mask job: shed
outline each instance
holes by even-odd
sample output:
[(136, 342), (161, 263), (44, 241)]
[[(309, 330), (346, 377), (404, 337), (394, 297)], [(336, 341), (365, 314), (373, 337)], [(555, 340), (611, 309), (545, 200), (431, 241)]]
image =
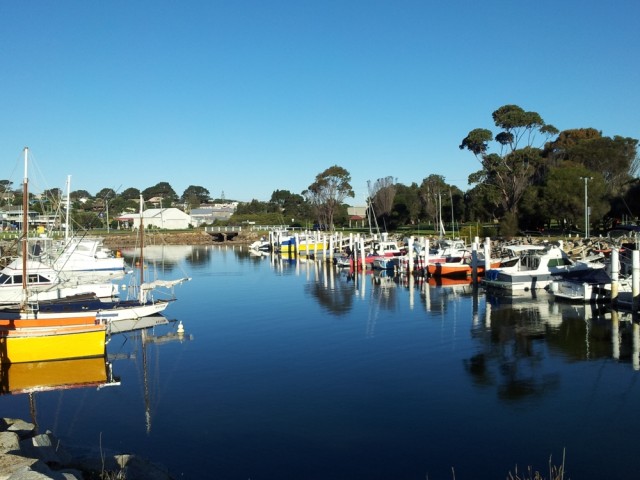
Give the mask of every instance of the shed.
[[(190, 216), (184, 212), (176, 208), (156, 208), (148, 209), (143, 212), (143, 219), (145, 227), (153, 227), (161, 229), (175, 230), (180, 229), (188, 229), (191, 222)], [(126, 222), (130, 224), (133, 229), (139, 228), (140, 222), (140, 214), (123, 214), (116, 219), (121, 222)]]

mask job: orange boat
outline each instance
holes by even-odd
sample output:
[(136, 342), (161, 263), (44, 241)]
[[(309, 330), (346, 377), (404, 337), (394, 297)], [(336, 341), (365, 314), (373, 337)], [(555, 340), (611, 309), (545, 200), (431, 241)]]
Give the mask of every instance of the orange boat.
[[(427, 266), (427, 271), (430, 276), (436, 277), (465, 278), (472, 275), (471, 257), (466, 256), (464, 257), (458, 257), (444, 262), (430, 263)], [(501, 259), (490, 262), (490, 268), (499, 268), (505, 266), (505, 261)], [(479, 276), (484, 275), (485, 269), (484, 261), (478, 260), (477, 273)]]

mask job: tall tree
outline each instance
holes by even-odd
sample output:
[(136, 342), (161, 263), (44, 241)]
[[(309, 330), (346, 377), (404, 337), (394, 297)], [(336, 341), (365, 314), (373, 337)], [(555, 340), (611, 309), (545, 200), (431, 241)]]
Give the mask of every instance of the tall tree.
[(395, 195), (396, 195), (396, 180), (393, 176), (389, 176), (382, 178), (380, 178), (374, 182), (373, 186), (369, 185), (369, 196), (373, 206), (376, 217), (386, 226), (388, 226), (388, 221), (393, 208)]
[(550, 169), (541, 196), (544, 202), (541, 206), (548, 216), (556, 220), (557, 224), (570, 229), (584, 231), (585, 205), (585, 177), (589, 177), (587, 192), (588, 196), (587, 201), (590, 212), (590, 223), (598, 222), (607, 212), (609, 207), (606, 197), (606, 182), (601, 174), (589, 170), (582, 166), (565, 166)]
[(210, 199), (210, 193), (205, 187), (191, 185), (185, 189), (180, 199), (182, 202), (189, 203), (192, 208), (198, 206), (203, 203), (207, 203)]
[[(423, 180), (419, 188), (420, 199), (422, 203), (422, 208), (424, 213), (434, 226), (437, 226), (439, 222), (439, 216), (441, 212), (441, 203), (443, 199), (443, 195), (449, 191), (449, 186), (446, 184), (444, 176), (433, 174)], [(445, 202), (448, 202), (445, 197)]]
[(272, 194), (270, 202), (274, 207), (274, 211), (279, 212), (287, 222), (292, 218), (294, 222), (301, 223), (311, 219), (310, 211), (310, 207), (303, 196), (299, 194), (294, 194), (287, 190), (275, 190)]
[(138, 201), (140, 196), (140, 190), (136, 188), (130, 187), (126, 189), (120, 194), (120, 198), (121, 197), (127, 200), (133, 200)]
[(335, 165), (317, 175), (315, 180), (302, 194), (316, 210), (318, 223), (327, 225), (329, 229), (333, 229), (334, 221), (334, 216), (340, 207), (345, 198), (355, 196), (352, 188), (350, 184), (351, 177), (348, 171), (342, 167)]
[[(528, 186), (530, 185), (541, 163), (541, 148), (536, 146), (536, 135), (541, 135), (544, 141), (559, 132), (555, 127), (546, 124), (538, 113), (526, 111), (515, 105), (504, 105), (492, 113), (495, 126), (502, 130), (494, 137), (492, 131), (485, 129), (474, 129), (462, 141), (459, 148), (470, 150), (481, 163), (481, 170), (470, 175), (469, 184), (482, 183), (496, 190), (499, 195), (499, 206), (503, 215), (511, 217), (504, 224), (513, 227), (518, 209), (518, 204)], [(489, 143), (495, 140), (499, 147), (499, 153), (488, 153)]]
[(163, 207), (167, 207), (178, 201), (178, 196), (168, 182), (159, 182), (159, 183), (142, 191), (142, 194), (145, 200), (155, 197), (162, 197), (164, 201), (165, 199), (169, 201), (163, 203)]
[(556, 140), (547, 144), (545, 148), (544, 154), (553, 161), (554, 166), (568, 165), (569, 163), (582, 166), (593, 172), (597, 172), (601, 174), (606, 182), (608, 193), (613, 196), (623, 195), (625, 186), (636, 175), (638, 166), (638, 159), (637, 152), (638, 140), (622, 136), (603, 137), (600, 132), (592, 128), (562, 131)]
[(400, 225), (415, 225), (420, 219), (421, 206), (419, 194), (419, 189), (417, 184), (414, 181), (410, 186), (406, 186), (400, 183), (396, 184), (396, 194), (394, 198), (394, 204), (392, 214), (395, 224)]

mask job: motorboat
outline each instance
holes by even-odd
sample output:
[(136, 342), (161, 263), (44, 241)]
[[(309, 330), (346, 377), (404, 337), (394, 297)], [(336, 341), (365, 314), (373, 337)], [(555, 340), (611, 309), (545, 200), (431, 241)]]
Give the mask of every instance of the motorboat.
[(516, 245), (507, 247), (518, 259), (513, 266), (487, 270), (481, 283), (485, 288), (512, 291), (526, 291), (543, 289), (553, 282), (555, 278), (570, 272), (581, 270), (604, 268), (604, 263), (596, 262), (596, 258), (573, 261), (562, 248), (562, 244), (549, 244), (539, 245)]
[[(100, 298), (110, 298), (118, 295), (118, 286), (111, 282), (88, 283), (77, 277), (72, 276), (65, 278), (58, 272), (51, 267), (35, 260), (22, 261), (22, 258), (17, 258), (4, 268), (0, 270), (0, 304), (14, 304), (24, 300), (25, 293), (28, 301), (43, 300), (51, 300), (81, 293), (93, 293)], [(23, 285), (23, 274), (26, 270), (27, 288), (26, 292)]]
[[(556, 299), (574, 302), (599, 303), (605, 303), (611, 301), (612, 283), (612, 279), (608, 272), (603, 268), (586, 269), (569, 272), (554, 279), (548, 288)], [(622, 278), (618, 283), (618, 292), (631, 292), (631, 283), (629, 278)]]

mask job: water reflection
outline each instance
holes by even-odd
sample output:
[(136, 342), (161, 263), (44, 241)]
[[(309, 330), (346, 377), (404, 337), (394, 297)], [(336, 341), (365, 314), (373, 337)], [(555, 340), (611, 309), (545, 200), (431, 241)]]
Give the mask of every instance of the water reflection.
[[(181, 262), (185, 262), (190, 265), (195, 266), (201, 266), (208, 265), (211, 261), (212, 250), (206, 246), (165, 245), (146, 245), (144, 248), (144, 257), (147, 262), (153, 263), (158, 270), (162, 272), (171, 272), (178, 268)], [(121, 250), (123, 256), (129, 265), (133, 265), (140, 255), (140, 249), (137, 247), (125, 248)]]
[[(638, 323), (630, 321), (631, 315), (625, 315), (623, 321), (619, 312), (612, 312), (608, 307), (589, 304), (575, 304), (555, 302), (552, 296), (544, 292), (538, 295), (498, 296), (487, 293), (484, 312), (479, 312), (478, 322), (474, 323), (471, 334), (476, 341), (477, 352), (464, 361), (465, 369), (476, 386), (495, 388), (500, 399), (511, 402), (532, 399), (551, 394), (559, 387), (561, 363), (612, 359), (625, 363), (631, 363), (637, 371), (639, 363), (638, 346)], [(565, 360), (559, 363), (555, 360), (559, 357)]]
[(27, 394), (29, 398), (30, 419), (38, 432), (38, 419), (36, 397), (43, 392), (64, 391), (73, 389), (90, 388), (100, 389), (107, 386), (120, 386), (120, 379), (113, 375), (112, 364), (108, 362), (106, 356), (99, 357), (53, 361), (10, 364), (1, 364), (0, 369), (0, 395), (16, 395)]

